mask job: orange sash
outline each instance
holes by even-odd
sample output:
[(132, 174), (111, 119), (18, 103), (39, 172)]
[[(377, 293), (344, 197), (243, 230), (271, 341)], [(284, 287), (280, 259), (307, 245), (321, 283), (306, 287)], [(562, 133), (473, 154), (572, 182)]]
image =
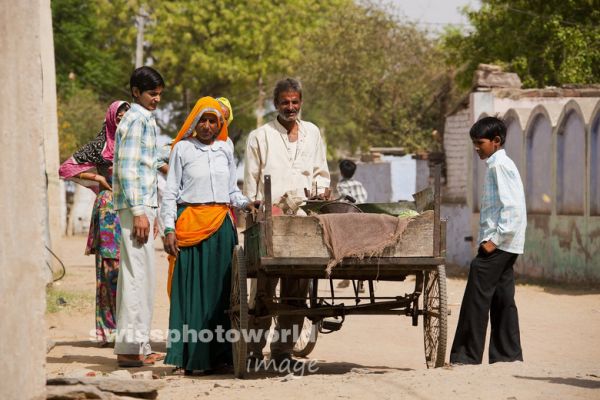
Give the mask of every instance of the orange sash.
[[(181, 214), (178, 218), (175, 225), (175, 230), (178, 247), (190, 247), (196, 245), (202, 241), (207, 239), (219, 229), (223, 223), (229, 210), (229, 206), (225, 204), (219, 204), (217, 205), (204, 205), (188, 206)], [(175, 267), (176, 257), (168, 255), (169, 266), (167, 288), (168, 294), (170, 298), (173, 273)]]

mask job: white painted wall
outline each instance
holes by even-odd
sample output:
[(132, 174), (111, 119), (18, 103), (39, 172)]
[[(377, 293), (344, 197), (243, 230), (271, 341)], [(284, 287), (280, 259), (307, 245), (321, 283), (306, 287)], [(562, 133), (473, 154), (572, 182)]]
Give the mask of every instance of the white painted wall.
[(74, 192), (73, 202), (69, 214), (69, 218), (67, 231), (69, 235), (87, 235), (91, 220), (91, 214), (96, 196), (93, 191), (78, 184), (74, 184), (75, 191)]
[(416, 177), (417, 169), (416, 160), (410, 155), (406, 155), (404, 156), (383, 156), (382, 158), (384, 162), (388, 162), (390, 165), (391, 177), (390, 175), (391, 193), (390, 202), (405, 201), (412, 201), (414, 200), (412, 196), (416, 191)]

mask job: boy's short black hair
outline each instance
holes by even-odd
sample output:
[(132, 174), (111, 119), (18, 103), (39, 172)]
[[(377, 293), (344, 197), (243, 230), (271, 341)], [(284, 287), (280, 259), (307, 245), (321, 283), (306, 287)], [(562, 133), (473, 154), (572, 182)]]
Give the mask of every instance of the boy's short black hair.
[(352, 178), (356, 170), (356, 163), (350, 160), (345, 159), (340, 161), (339, 166), (341, 175), (345, 178), (348, 179)]
[(134, 70), (131, 76), (130, 81), (130, 90), (133, 91), (133, 87), (137, 87), (141, 93), (149, 90), (153, 90), (159, 87), (166, 87), (163, 79), (159, 72), (152, 68), (147, 66), (143, 66)]
[(486, 139), (493, 140), (497, 136), (499, 136), (501, 141), (501, 145), (504, 145), (506, 138), (507, 130), (506, 126), (502, 120), (498, 118), (494, 117), (484, 117), (476, 122), (470, 129), (470, 136), (472, 140), (484, 138)]

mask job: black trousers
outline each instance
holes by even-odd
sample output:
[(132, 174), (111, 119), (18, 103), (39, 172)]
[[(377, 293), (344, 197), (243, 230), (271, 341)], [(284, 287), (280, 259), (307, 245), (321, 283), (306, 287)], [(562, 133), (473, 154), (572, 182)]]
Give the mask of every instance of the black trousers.
[(487, 255), (480, 249), (478, 254), (471, 263), (468, 279), (461, 307), (458, 324), (450, 356), (450, 363), (471, 364), (482, 364), (485, 338), (489, 315), (491, 323), (491, 332), (489, 350), (489, 363), (516, 361), (523, 361), (521, 345), (517, 309), (514, 299), (515, 285), (513, 267), (518, 255), (497, 249), (492, 253)]

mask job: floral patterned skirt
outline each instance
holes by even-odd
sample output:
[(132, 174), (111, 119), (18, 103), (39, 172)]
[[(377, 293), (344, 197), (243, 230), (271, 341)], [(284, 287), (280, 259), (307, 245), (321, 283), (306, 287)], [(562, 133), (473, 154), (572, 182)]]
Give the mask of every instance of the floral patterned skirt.
[(116, 329), (116, 295), (119, 265), (119, 251), (121, 232), (118, 215), (114, 209), (112, 191), (104, 190), (97, 195), (92, 212), (90, 227), (86, 249), (86, 254), (95, 254), (96, 274), (96, 332), (97, 340), (102, 343), (113, 342)]

